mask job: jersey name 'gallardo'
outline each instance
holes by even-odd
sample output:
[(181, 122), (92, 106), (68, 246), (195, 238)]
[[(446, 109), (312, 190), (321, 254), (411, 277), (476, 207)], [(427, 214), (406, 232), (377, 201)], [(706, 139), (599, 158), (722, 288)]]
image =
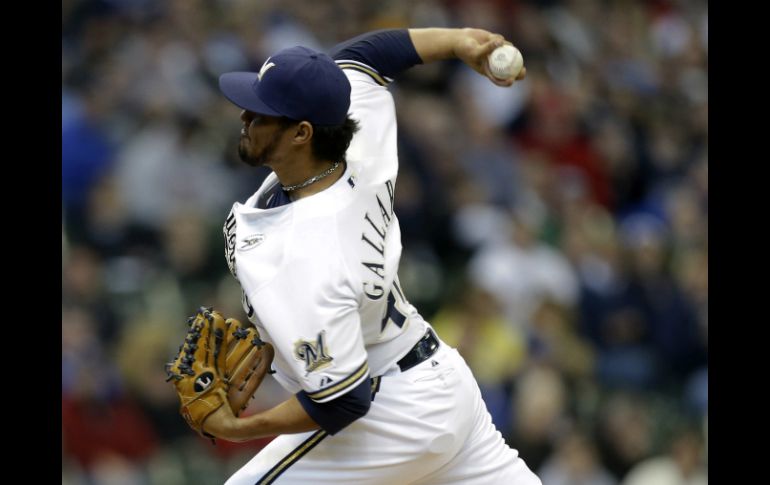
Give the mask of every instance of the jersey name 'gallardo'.
[[(367, 252), (373, 255), (360, 263), (369, 269), (377, 277), (363, 283), (364, 292), (370, 300), (379, 300), (384, 294), (384, 288), (380, 283), (385, 281), (385, 244), (387, 233), (394, 216), (394, 185), (392, 180), (387, 180), (384, 185), (385, 191), (379, 190), (375, 195), (380, 214), (366, 212), (364, 218), (367, 224), (364, 225), (365, 229), (361, 236), (361, 242), (367, 246)], [(383, 202), (386, 196), (385, 190), (387, 194), (387, 207)]]

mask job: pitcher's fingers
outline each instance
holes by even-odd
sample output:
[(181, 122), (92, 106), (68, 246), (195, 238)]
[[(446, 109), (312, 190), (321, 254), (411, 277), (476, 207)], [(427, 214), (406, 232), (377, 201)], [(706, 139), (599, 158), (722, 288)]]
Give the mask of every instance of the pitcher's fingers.
[(482, 45), (480, 54), (486, 57), (490, 54), (497, 48), (505, 44), (511, 44), (510, 42), (506, 42), (503, 36), (499, 34), (494, 34)]
[(487, 76), (495, 85), (503, 87), (509, 87), (514, 83), (515, 79), (511, 78), (507, 79), (500, 79), (489, 73)]

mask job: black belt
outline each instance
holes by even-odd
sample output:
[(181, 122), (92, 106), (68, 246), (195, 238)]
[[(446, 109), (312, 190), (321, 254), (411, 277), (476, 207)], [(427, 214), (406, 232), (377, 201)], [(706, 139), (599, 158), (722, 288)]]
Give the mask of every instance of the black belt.
[(430, 327), (426, 333), (404, 357), (397, 362), (397, 364), (403, 373), (404, 372), (426, 360), (438, 350), (439, 344), (439, 340)]

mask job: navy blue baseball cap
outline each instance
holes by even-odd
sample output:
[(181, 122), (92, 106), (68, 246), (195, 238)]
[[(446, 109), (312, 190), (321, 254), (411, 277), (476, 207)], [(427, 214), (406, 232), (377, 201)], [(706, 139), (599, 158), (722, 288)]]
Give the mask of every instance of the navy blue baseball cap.
[(315, 125), (334, 126), (344, 124), (350, 104), (350, 83), (342, 71), (328, 55), (300, 46), (282, 50), (267, 59), (259, 72), (234, 72), (223, 74), (219, 79), (219, 87), (225, 97), (240, 108), (260, 114), (271, 116), (280, 116), (299, 121), (308, 121)]

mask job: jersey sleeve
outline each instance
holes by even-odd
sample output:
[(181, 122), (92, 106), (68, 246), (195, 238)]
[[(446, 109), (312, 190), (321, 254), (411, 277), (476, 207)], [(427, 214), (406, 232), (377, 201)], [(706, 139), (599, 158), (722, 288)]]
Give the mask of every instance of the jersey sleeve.
[(365, 380), (345, 394), (331, 401), (321, 403), (312, 400), (304, 390), (296, 393), (297, 399), (308, 414), (320, 427), (330, 434), (334, 435), (356, 420), (364, 416), (370, 408), (373, 390), (371, 381)]
[(402, 29), (373, 32), (357, 37), (335, 47), (331, 53), (337, 64), (346, 74), (351, 84), (351, 101), (349, 115), (359, 123), (359, 130), (354, 136), (346, 155), (347, 161), (358, 169), (359, 176), (368, 179), (374, 183), (380, 183), (396, 176), (398, 167), (397, 148), (397, 131), (395, 107), (393, 97), (386, 87), (393, 81), (392, 77), (421, 61), (414, 48), (407, 31)]
[(391, 94), (384, 85), (379, 84), (367, 74), (352, 68), (343, 68), (351, 83), (351, 103), (348, 116), (358, 122), (359, 130), (354, 136), (346, 153), (346, 159), (353, 169), (356, 177), (368, 180), (374, 183), (380, 183), (392, 178), (397, 174), (398, 167), (397, 148), (397, 128), (394, 102)]
[(330, 55), (334, 60), (350, 61), (364, 65), (375, 71), (386, 80), (390, 81), (392, 77), (397, 75), (413, 66), (422, 62), (406, 29), (384, 29), (363, 34), (337, 45), (331, 50)]
[(319, 403), (331, 401), (351, 391), (369, 377), (369, 369), (357, 306), (357, 302), (343, 271), (329, 265), (320, 263), (318, 259), (298, 259), (283, 267), (277, 276), (268, 284), (248, 296), (258, 319), (268, 332), (276, 351), (291, 377), (298, 382), (308, 398)]

